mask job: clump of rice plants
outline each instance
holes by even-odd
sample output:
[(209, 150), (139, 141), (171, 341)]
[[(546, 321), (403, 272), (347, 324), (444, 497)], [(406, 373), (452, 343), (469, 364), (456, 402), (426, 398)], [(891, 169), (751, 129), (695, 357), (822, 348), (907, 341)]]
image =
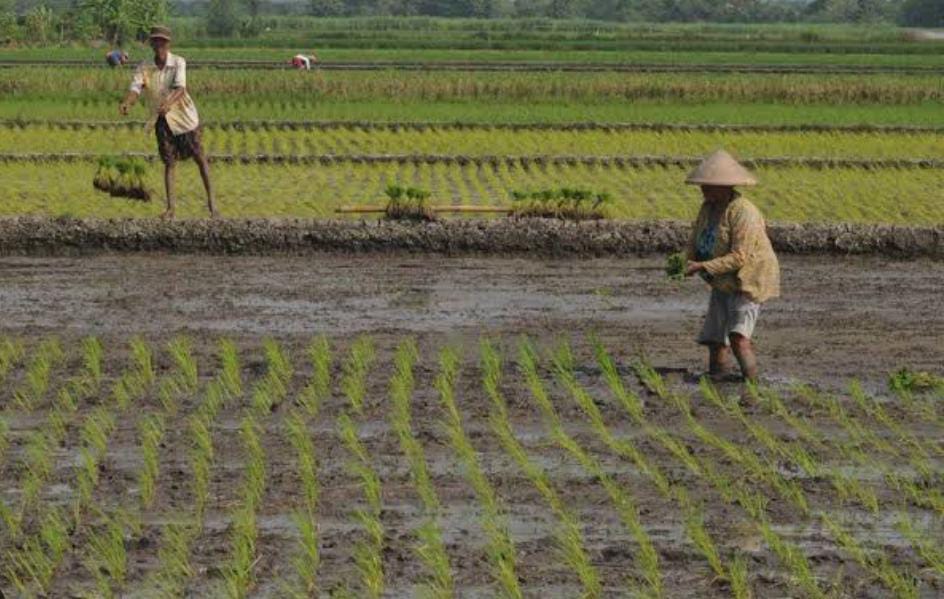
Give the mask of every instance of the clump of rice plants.
[(436, 221), (437, 217), (429, 205), (428, 200), (431, 195), (429, 191), (413, 187), (404, 188), (398, 185), (389, 185), (385, 191), (388, 201), (385, 208), (385, 218), (391, 220), (417, 221), (424, 222)]
[(606, 208), (612, 201), (610, 194), (603, 192), (597, 193), (586, 189), (565, 187), (557, 189), (548, 189), (531, 192), (513, 191), (511, 194), (513, 202), (511, 217), (522, 217), (553, 218), (572, 221), (599, 220), (607, 218)]
[(152, 192), (146, 185), (147, 164), (139, 157), (124, 157), (104, 156), (99, 159), (98, 168), (93, 178), (93, 187), (114, 197), (120, 197), (147, 202), (151, 200)]
[(670, 255), (666, 258), (665, 273), (668, 278), (672, 280), (679, 281), (683, 280), (685, 276), (685, 271), (687, 259), (685, 254), (681, 252), (677, 252)]
[(912, 393), (917, 392), (932, 391), (937, 389), (944, 390), (944, 378), (925, 371), (916, 371), (907, 367), (903, 367), (889, 376), (888, 381), (888, 385), (891, 390), (898, 393)]

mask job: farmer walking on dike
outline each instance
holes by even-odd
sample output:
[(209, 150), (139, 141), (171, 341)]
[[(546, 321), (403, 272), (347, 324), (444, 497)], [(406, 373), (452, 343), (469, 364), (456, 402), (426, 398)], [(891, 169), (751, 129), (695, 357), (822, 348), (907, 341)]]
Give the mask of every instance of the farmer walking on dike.
[(686, 276), (698, 274), (712, 287), (707, 315), (698, 342), (709, 347), (709, 375), (715, 380), (725, 380), (733, 375), (732, 351), (746, 380), (757, 380), (758, 367), (751, 339), (762, 303), (780, 294), (780, 275), (778, 261), (766, 232), (765, 220), (759, 209), (735, 190), (735, 186), (756, 185), (757, 179), (724, 150), (719, 150), (705, 159), (686, 179), (686, 183), (700, 185), (704, 200), (694, 224), (687, 254)]
[(176, 160), (193, 158), (197, 163), (206, 193), (208, 210), (212, 218), (217, 216), (208, 163), (201, 144), (201, 131), (197, 109), (186, 88), (186, 63), (184, 59), (170, 52), (171, 32), (168, 27), (156, 26), (150, 30), (149, 40), (154, 53), (153, 60), (141, 63), (136, 70), (129, 90), (119, 107), (120, 114), (126, 115), (142, 93), (146, 91), (155, 124), (158, 151), (165, 168), (165, 184), (167, 208), (161, 218), (174, 219), (176, 203), (174, 185)]

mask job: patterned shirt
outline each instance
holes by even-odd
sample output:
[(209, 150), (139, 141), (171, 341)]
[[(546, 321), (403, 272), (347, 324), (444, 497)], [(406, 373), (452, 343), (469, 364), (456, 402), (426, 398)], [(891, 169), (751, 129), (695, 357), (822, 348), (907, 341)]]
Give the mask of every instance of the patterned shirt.
[[(153, 120), (157, 119), (157, 110), (164, 98), (177, 88), (186, 88), (186, 62), (183, 58), (169, 52), (163, 69), (158, 68), (153, 59), (141, 63), (136, 70), (129, 90), (138, 94), (144, 93), (149, 102)], [(180, 135), (196, 129), (199, 125), (199, 119), (195, 104), (187, 92), (165, 115), (168, 125), (174, 135)]]
[[(713, 288), (729, 293), (742, 293), (755, 302), (760, 303), (780, 295), (780, 274), (778, 261), (766, 232), (766, 223), (760, 211), (745, 198), (738, 196), (722, 208), (705, 201), (693, 226), (688, 253), (689, 259), (703, 262), (705, 278)], [(709, 253), (705, 251), (710, 237), (715, 237)]]

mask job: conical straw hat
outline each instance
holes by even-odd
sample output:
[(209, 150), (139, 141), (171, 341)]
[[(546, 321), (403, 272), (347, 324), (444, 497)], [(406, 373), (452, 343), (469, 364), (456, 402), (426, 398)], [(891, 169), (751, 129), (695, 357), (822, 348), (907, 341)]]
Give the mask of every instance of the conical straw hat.
[(701, 164), (688, 175), (685, 183), (703, 185), (733, 186), (752, 185), (757, 184), (757, 179), (753, 174), (740, 164), (727, 151), (719, 149), (703, 160)]

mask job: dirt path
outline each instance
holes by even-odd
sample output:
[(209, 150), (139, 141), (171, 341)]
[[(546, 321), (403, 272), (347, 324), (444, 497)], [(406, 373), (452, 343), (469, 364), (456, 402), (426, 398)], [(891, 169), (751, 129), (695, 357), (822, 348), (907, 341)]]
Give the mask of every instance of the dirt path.
[[(185, 331), (257, 338), (262, 335), (307, 338), (320, 332), (334, 337), (369, 331), (380, 339), (410, 333), (431, 341), (453, 340), (465, 346), (483, 333), (551, 338), (565, 334), (581, 340), (584, 333), (595, 331), (625, 356), (644, 350), (657, 366), (697, 371), (702, 365), (702, 350), (692, 342), (708, 300), (705, 286), (693, 280), (678, 285), (663, 279), (660, 259), (549, 260), (397, 256), (221, 257), (171, 256), (153, 254), (75, 258), (8, 258), (0, 260), (1, 333), (55, 332), (68, 338), (92, 333), (108, 338), (140, 333), (156, 339)], [(881, 385), (888, 371), (903, 365), (932, 370), (944, 363), (944, 314), (940, 302), (944, 263), (928, 261), (899, 262), (877, 258), (787, 257), (783, 261), (783, 298), (765, 306), (756, 336), (767, 375), (777, 380), (800, 378), (840, 384), (853, 376)]]

